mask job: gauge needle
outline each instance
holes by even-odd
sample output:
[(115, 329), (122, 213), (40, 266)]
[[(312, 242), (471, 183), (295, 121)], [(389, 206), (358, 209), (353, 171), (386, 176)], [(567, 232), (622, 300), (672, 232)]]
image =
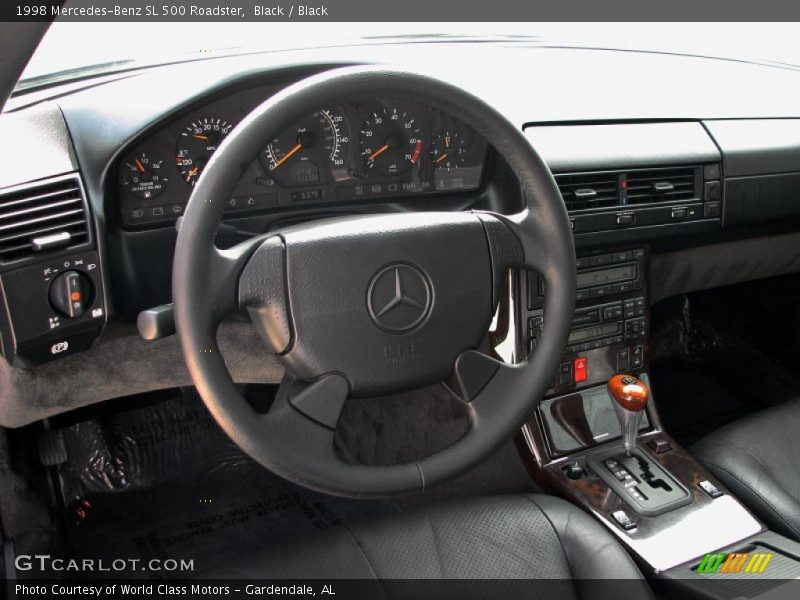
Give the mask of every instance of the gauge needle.
[(145, 169), (141, 162), (137, 159), (135, 159), (135, 164), (137, 169), (142, 173), (146, 172), (145, 171)]
[(199, 140), (208, 141), (208, 137), (207, 136), (196, 134), (198, 135), (193, 135), (194, 138)]
[(448, 155), (446, 152), (439, 157), (437, 158), (436, 163), (439, 163), (446, 159)]
[(192, 177), (196, 176), (198, 171), (198, 167), (195, 167), (188, 172), (187, 181), (189, 181)]
[(285, 154), (284, 157), (279, 160), (273, 165), (272, 164), (271, 170), (275, 170), (295, 154), (302, 148), (302, 143), (297, 143), (294, 147)]
[(385, 144), (377, 150), (371, 154), (368, 160), (373, 161), (380, 155), (384, 152), (389, 149), (389, 144)]

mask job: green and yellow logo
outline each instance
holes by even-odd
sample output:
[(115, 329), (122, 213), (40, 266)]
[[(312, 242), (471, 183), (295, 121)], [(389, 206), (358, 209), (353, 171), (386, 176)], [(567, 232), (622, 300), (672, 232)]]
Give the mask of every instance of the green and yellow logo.
[(707, 574), (717, 573), (722, 574), (736, 574), (741, 573), (758, 574), (763, 573), (773, 556), (773, 553), (755, 552), (739, 552), (729, 553), (720, 552), (706, 554), (701, 562), (696, 569), (696, 573)]

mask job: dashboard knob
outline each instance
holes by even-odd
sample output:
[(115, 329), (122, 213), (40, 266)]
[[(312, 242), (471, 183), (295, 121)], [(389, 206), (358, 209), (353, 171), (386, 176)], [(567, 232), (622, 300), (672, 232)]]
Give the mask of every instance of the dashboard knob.
[(91, 281), (84, 273), (72, 270), (63, 272), (53, 279), (49, 288), (49, 301), (51, 305), (58, 313), (69, 318), (77, 318), (84, 314), (90, 304), (92, 289)]

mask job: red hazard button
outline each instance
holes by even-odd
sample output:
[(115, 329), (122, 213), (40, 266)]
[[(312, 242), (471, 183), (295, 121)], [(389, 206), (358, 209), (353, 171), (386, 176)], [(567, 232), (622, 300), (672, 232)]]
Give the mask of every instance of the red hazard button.
[(587, 374), (588, 362), (585, 357), (578, 357), (574, 359), (574, 379), (575, 383), (579, 383), (583, 382), (587, 380)]

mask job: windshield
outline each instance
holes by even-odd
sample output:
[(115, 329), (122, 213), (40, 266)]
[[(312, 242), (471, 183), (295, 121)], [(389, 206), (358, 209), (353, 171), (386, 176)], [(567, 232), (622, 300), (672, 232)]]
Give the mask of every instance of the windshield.
[(800, 66), (800, 47), (795, 24), (781, 24), (627, 23), (580, 24), (564, 23), (285, 23), (273, 26), (262, 23), (108, 23), (99, 27), (94, 23), (55, 22), (33, 56), (18, 85), (19, 90), (90, 75), (139, 66), (233, 54), (363, 44), (376, 44), (415, 40), (426, 41), (452, 41), (465, 38), (493, 39), (547, 45), (565, 44), (604, 48), (666, 52)]

